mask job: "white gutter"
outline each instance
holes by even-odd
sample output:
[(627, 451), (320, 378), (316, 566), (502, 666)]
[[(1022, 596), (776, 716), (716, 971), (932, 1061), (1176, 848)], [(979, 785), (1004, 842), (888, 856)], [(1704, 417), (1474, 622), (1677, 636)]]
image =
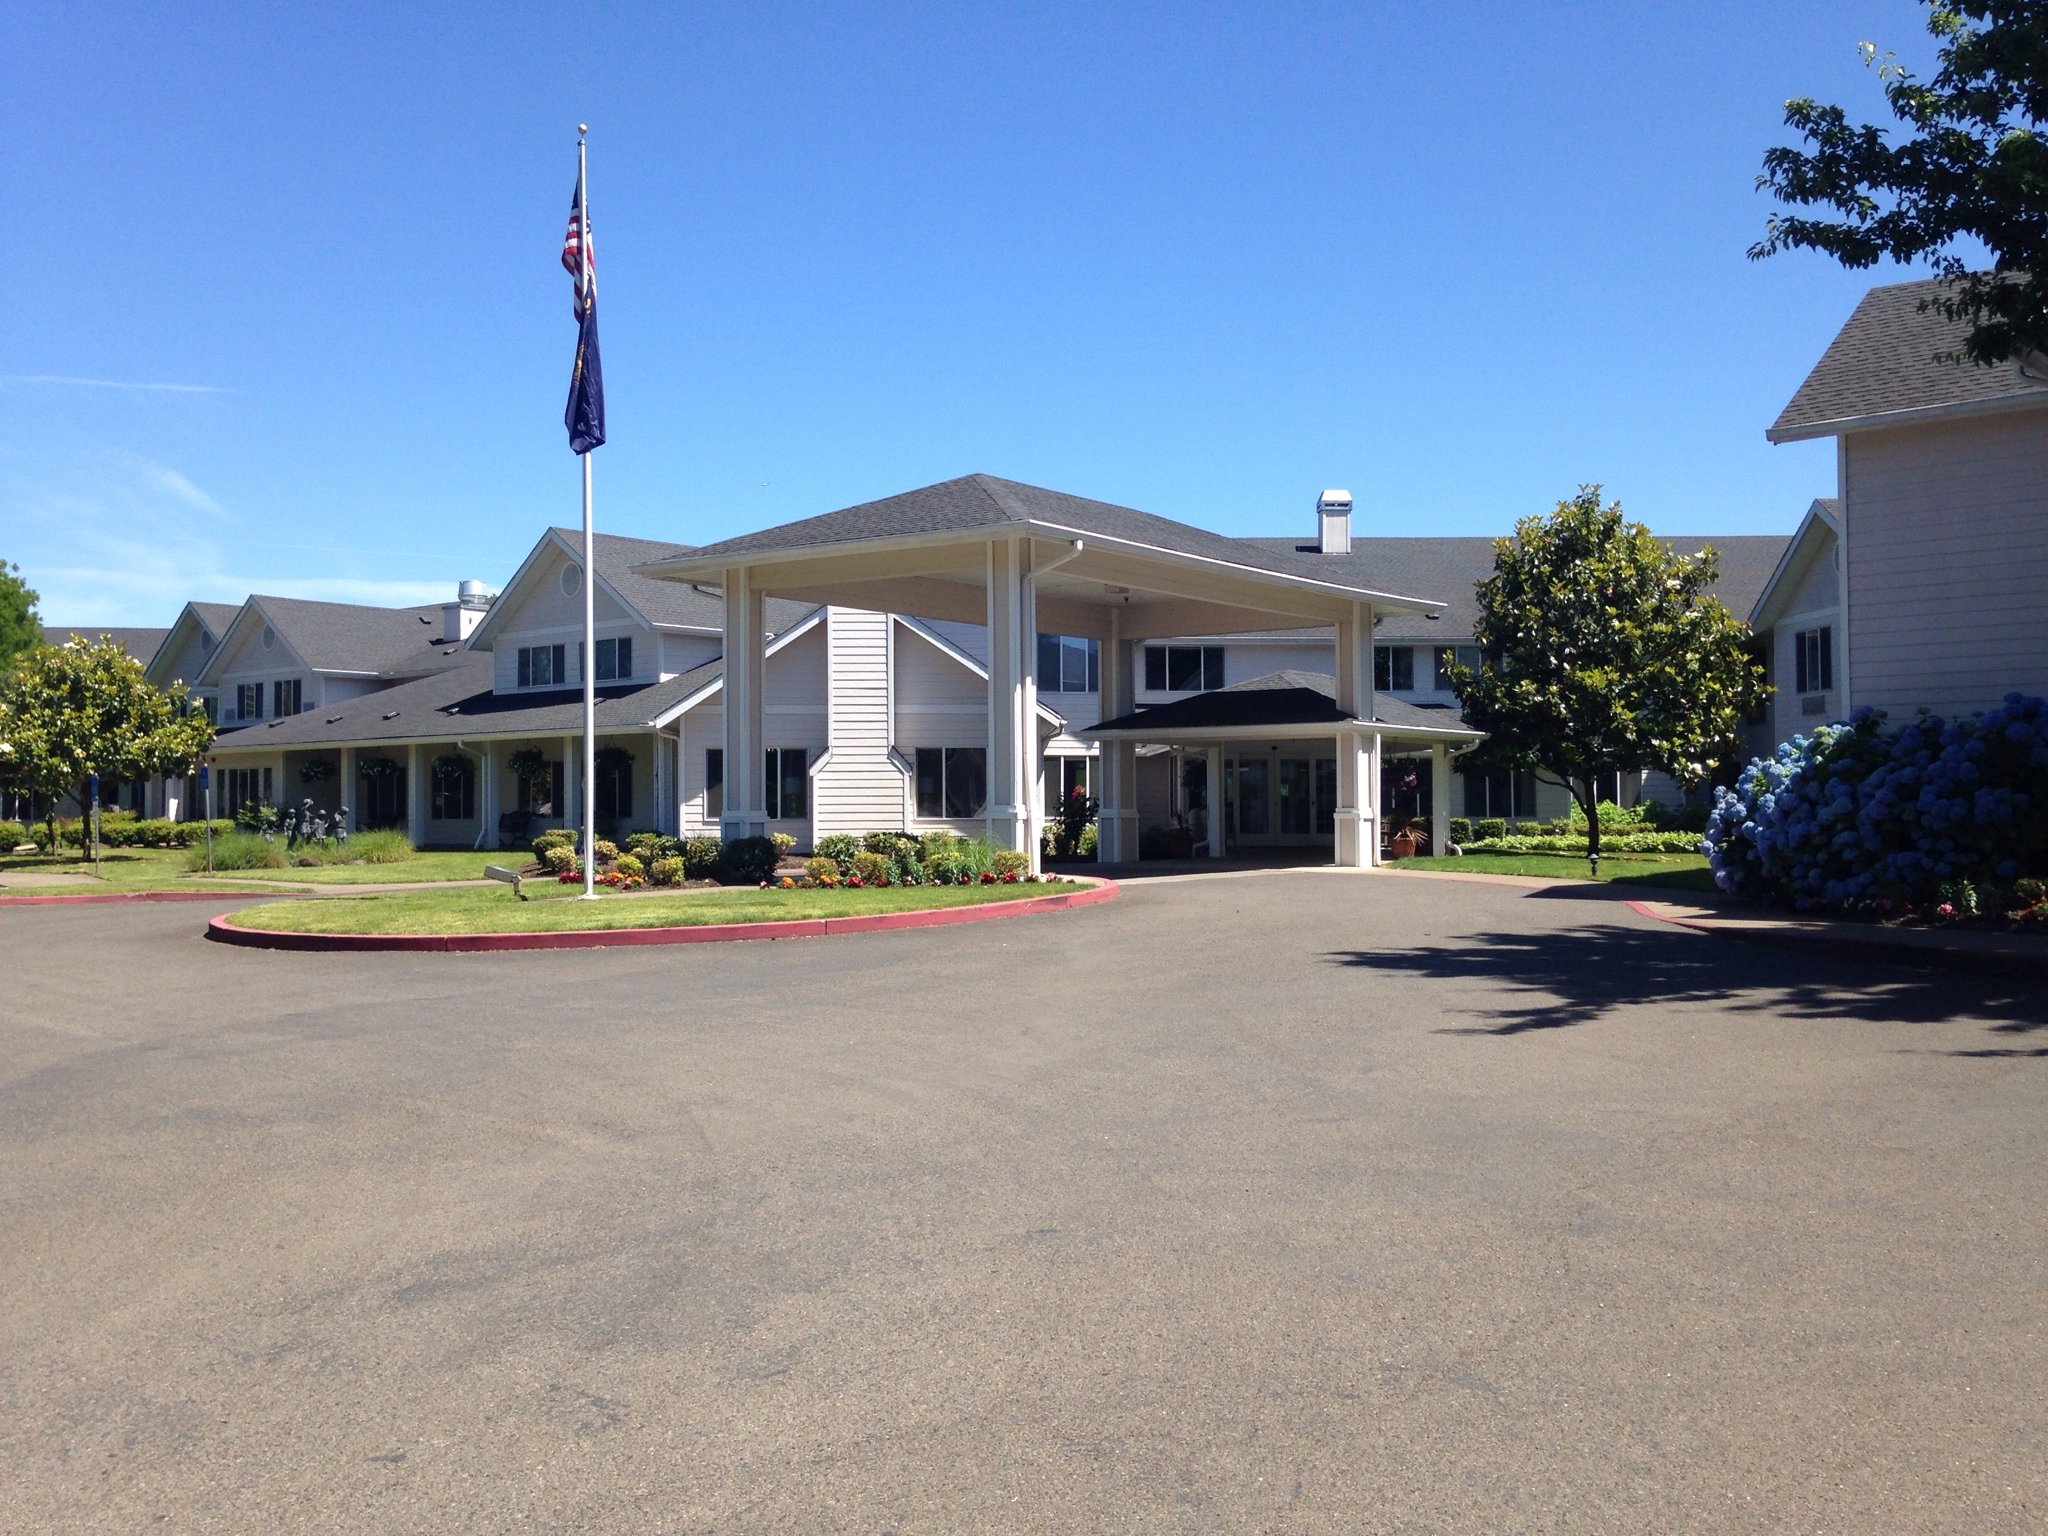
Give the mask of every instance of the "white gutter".
[(1881, 428), (1964, 417), (1993, 414), (2048, 405), (2048, 386), (2014, 395), (1974, 401), (1957, 402), (1848, 416), (1796, 427), (1766, 429), (1765, 436), (1773, 445)]

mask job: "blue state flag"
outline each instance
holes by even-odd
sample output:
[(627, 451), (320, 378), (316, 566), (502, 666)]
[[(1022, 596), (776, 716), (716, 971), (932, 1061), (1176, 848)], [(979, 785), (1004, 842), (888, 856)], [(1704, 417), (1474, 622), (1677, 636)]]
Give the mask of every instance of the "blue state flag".
[(602, 374), (596, 312), (596, 291), (593, 244), (590, 235), (583, 178), (579, 170), (561, 262), (575, 281), (573, 312), (580, 327), (565, 420), (572, 452), (583, 455), (606, 441)]

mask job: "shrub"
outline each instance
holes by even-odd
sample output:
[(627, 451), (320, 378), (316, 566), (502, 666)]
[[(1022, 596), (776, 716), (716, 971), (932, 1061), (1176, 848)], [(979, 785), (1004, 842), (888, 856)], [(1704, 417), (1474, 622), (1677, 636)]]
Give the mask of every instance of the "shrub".
[(683, 855), (687, 879), (715, 879), (724, 846), (716, 837), (694, 837), (683, 843)]
[(1471, 842), (1474, 836), (1472, 819), (1464, 817), (1450, 817), (1449, 822), (1449, 837), (1452, 842), (1462, 845)]
[(1000, 849), (995, 852), (989, 863), (987, 873), (991, 873), (999, 879), (1015, 876), (1021, 876), (1029, 872), (1030, 862), (1028, 855), (1022, 851), (1011, 849)]
[(392, 827), (352, 834), (341, 852), (348, 861), (376, 864), (400, 862), (414, 857), (417, 851), (406, 834)]
[(28, 830), (24, 824), (13, 820), (0, 820), (0, 852), (5, 852), (30, 841)]
[(717, 862), (715, 878), (727, 885), (757, 885), (772, 875), (779, 860), (780, 851), (770, 837), (749, 837), (725, 843)]
[(882, 886), (891, 883), (894, 862), (886, 855), (865, 848), (853, 858), (853, 875), (865, 886)]
[(276, 830), (281, 819), (278, 807), (251, 801), (239, 807), (233, 819), (236, 826), (244, 830), (258, 832)]
[(1823, 727), (1748, 765), (1732, 788), (1720, 790), (1704, 836), (1717, 884), (1732, 894), (1808, 906), (1927, 902), (1947, 881), (2011, 882), (2048, 871), (2048, 701), (2010, 693), (2000, 707), (1953, 722), (1926, 713), (1889, 732), (1876, 712), (1859, 709), (1849, 724)]
[(1470, 824), (1470, 837), (1476, 841), (1484, 841), (1508, 837), (1508, 824), (1505, 818), (1487, 817), (1472, 820)]
[(662, 859), (681, 856), (682, 844), (680, 840), (657, 832), (644, 830), (633, 833), (626, 838), (624, 845), (625, 850), (640, 858), (651, 869), (653, 863)]
[(646, 867), (640, 858), (630, 853), (619, 853), (613, 862), (613, 870), (620, 875), (630, 877), (639, 877), (645, 875)]
[[(1532, 835), (1508, 835), (1496, 838), (1478, 838), (1459, 845), (1471, 853), (1550, 853), (1585, 857), (1588, 851), (1587, 837), (1582, 833), (1564, 838), (1545, 832)], [(1701, 839), (1697, 834), (1677, 832), (1626, 831), (1608, 835), (1603, 829), (1602, 854), (1615, 853), (1698, 853)]]
[(838, 862), (830, 856), (815, 854), (804, 865), (806, 878), (820, 885), (837, 885), (843, 877)]
[(863, 849), (863, 839), (849, 833), (836, 833), (817, 839), (813, 851), (815, 857), (831, 860), (836, 868), (836, 873), (841, 879), (853, 872), (853, 860)]
[(599, 864), (615, 863), (621, 855), (621, 850), (615, 842), (598, 837), (593, 844), (593, 856)]
[(578, 862), (576, 850), (572, 846), (556, 843), (548, 846), (540, 856), (540, 861), (547, 871), (559, 874), (575, 870)]
[(535, 859), (546, 865), (548, 851), (555, 848), (575, 848), (577, 840), (573, 831), (562, 828), (545, 830), (534, 838), (531, 846)]
[(679, 884), (685, 879), (686, 860), (676, 854), (655, 859), (648, 867), (647, 874), (653, 884), (661, 886), (671, 886)]
[[(214, 870), (277, 869), (287, 867), (287, 856), (281, 843), (244, 830), (240, 830), (216, 837), (213, 850)], [(206, 866), (206, 849), (202, 846), (189, 849), (185, 862), (187, 870), (203, 870)]]
[(1705, 803), (1668, 806), (1652, 800), (1643, 804), (1644, 825), (1656, 830), (1704, 833), (1712, 807)]
[(792, 835), (780, 832), (769, 833), (769, 840), (775, 848), (778, 857), (788, 854), (793, 851), (796, 846), (796, 838)]

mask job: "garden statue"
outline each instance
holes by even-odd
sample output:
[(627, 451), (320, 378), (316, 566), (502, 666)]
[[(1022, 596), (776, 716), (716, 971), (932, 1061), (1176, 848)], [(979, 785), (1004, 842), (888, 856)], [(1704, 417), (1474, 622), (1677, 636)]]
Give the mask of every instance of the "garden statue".
[(349, 834), (347, 823), (349, 812), (348, 807), (344, 806), (337, 809), (334, 822), (336, 839), (338, 844), (345, 849)]
[(288, 851), (296, 847), (298, 840), (298, 831), (297, 810), (288, 808), (284, 813), (282, 826), (285, 836), (285, 843)]
[(326, 816), (324, 812), (316, 812), (313, 819), (310, 840), (316, 842), (325, 842), (328, 831), (328, 825)]

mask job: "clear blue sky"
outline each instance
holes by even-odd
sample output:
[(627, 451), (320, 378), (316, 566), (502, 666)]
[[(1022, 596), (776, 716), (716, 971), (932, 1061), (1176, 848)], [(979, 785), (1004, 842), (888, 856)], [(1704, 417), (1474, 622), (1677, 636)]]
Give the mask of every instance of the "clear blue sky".
[(574, 335), (560, 253), (578, 119), (589, 121), (611, 441), (595, 459), (600, 528), (696, 543), (982, 469), (1241, 533), (1305, 532), (1321, 486), (1351, 487), (1364, 532), (1496, 533), (1594, 479), (1663, 532), (1789, 531), (1811, 497), (1834, 488), (1830, 444), (1769, 448), (1761, 433), (1870, 282), (1815, 255), (1746, 261), (1769, 206), (1752, 182), (1788, 95), (1810, 93), (1883, 117), (1858, 40), (1930, 56), (1918, 4), (1777, 4), (546, 7), (15, 7), (0, 71), (0, 156), (14, 251), (0, 303), (0, 556), (20, 562), (53, 622), (168, 623), (185, 597), (237, 600), (251, 590), (393, 603), (437, 599), (462, 576), (502, 582), (545, 524), (578, 519), (578, 477), (560, 422)]

